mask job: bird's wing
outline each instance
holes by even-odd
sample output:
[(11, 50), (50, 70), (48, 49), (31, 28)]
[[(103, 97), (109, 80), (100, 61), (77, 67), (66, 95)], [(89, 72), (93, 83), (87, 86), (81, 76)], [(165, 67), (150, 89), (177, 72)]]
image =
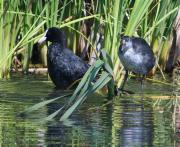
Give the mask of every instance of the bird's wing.
[(146, 53), (150, 51), (151, 53), (151, 48), (150, 47), (146, 41), (140, 38), (135, 38), (134, 37), (133, 42), (132, 46), (133, 44), (133, 48), (137, 54), (139, 51), (141, 53), (146, 52)]
[(138, 54), (138, 52), (141, 53), (143, 58), (144, 58), (143, 61), (145, 63), (150, 63), (146, 65), (149, 65), (147, 66), (153, 67), (155, 63), (155, 60), (153, 52), (151, 48), (146, 41), (140, 38), (138, 38), (135, 42), (134, 40), (133, 47), (136, 51)]
[(72, 78), (72, 80), (75, 80), (83, 76), (87, 70), (88, 69), (88, 65), (80, 58), (73, 53), (73, 52), (68, 49), (64, 49), (63, 53), (59, 54), (56, 58), (57, 58), (56, 61), (58, 62), (57, 67), (58, 69), (62, 69), (61, 74), (63, 71), (63, 76), (64, 74), (66, 78)]

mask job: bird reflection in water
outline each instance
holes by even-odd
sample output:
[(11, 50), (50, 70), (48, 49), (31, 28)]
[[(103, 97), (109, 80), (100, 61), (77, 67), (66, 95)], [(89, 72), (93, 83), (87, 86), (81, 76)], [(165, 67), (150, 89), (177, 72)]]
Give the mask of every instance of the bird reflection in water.
[(123, 100), (122, 107), (123, 112), (122, 113), (121, 117), (122, 121), (122, 126), (120, 130), (120, 146), (123, 147), (137, 147), (148, 146), (148, 147), (152, 146), (153, 138), (153, 125), (152, 110), (148, 107), (146, 110), (144, 107), (144, 103), (142, 100), (138, 100), (140, 101), (139, 103), (135, 102), (127, 100)]

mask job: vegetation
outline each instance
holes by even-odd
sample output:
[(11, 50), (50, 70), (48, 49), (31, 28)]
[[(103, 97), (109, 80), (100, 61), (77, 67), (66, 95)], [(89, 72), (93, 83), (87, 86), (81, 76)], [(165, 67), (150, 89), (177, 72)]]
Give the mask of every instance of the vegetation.
[[(76, 104), (78, 105), (84, 101), (86, 96), (91, 92), (104, 86), (107, 82), (111, 81), (108, 86), (112, 95), (114, 82), (119, 86), (121, 83), (123, 77), (122, 75), (123, 67), (119, 61), (117, 52), (120, 43), (119, 38), (120, 34), (139, 36), (145, 39), (151, 46), (157, 58), (157, 63), (159, 63), (162, 71), (164, 69), (170, 48), (170, 39), (174, 20), (180, 5), (180, 0), (143, 0), (110, 0), (112, 1), (104, 0), (100, 1), (84, 0), (86, 1), (78, 0), (41, 0), (37, 1), (29, 0), (25, 0), (21, 1), (17, 0), (8, 0), (10, 1), (0, 0), (0, 11), (1, 15), (0, 22), (0, 78), (8, 78), (14, 60), (18, 54), (22, 54), (23, 58), (22, 63), (24, 72), (27, 72), (30, 61), (30, 58), (33, 44), (39, 39), (46, 28), (53, 26), (57, 26), (64, 29), (66, 32), (68, 40), (68, 45), (75, 53), (80, 54), (86, 49), (86, 55), (89, 59), (93, 53), (96, 52), (96, 48), (98, 40), (98, 35), (103, 35), (102, 44), (103, 51), (100, 54), (102, 55), (101, 60), (97, 60), (93, 66), (88, 72), (91, 73), (88, 77), (85, 75), (69, 101), (72, 102), (75, 98), (76, 100), (72, 105), (67, 105), (72, 108), (71, 112), (77, 107)], [(94, 78), (99, 73), (100, 67), (104, 67), (100, 77), (96, 82), (92, 84)], [(84, 87), (80, 91), (79, 87), (82, 83)], [(91, 85), (91, 86), (84, 84), (86, 83)], [(80, 96), (76, 96), (78, 92)], [(99, 67), (97, 71), (96, 67)], [(66, 110), (70, 110), (67, 107)]]
[(0, 38), (1, 42), (0, 51), (0, 77), (5, 78), (9, 77), (9, 72), (12, 65), (13, 65), (12, 60), (14, 56), (20, 53), (23, 54), (23, 67), (24, 71), (27, 71), (30, 60), (31, 52), (33, 43), (41, 36), (41, 32), (48, 27), (55, 26), (64, 27), (67, 33), (69, 47), (76, 53), (81, 53), (84, 48), (89, 48), (90, 56), (92, 52), (96, 47), (97, 37), (97, 33), (103, 34), (104, 38), (102, 42), (102, 48), (104, 48), (110, 56), (113, 64), (111, 65), (117, 82), (120, 78), (122, 69), (119, 67), (120, 63), (117, 54), (119, 43), (119, 34), (140, 36), (146, 39), (152, 47), (157, 56), (158, 61), (160, 61), (161, 65), (164, 67), (169, 51), (169, 43), (173, 21), (179, 8), (180, 2), (177, 0), (172, 1), (170, 0), (165, 1), (159, 0), (147, 0), (143, 1), (137, 0), (133, 1), (129, 0), (116, 0), (110, 1), (104, 0), (100, 2), (88, 0), (84, 1), (78, 0), (66, 1), (47, 0), (43, 1), (22, 0), (24, 1), (14, 0), (7, 1), (1, 0), (0, 2), (1, 9)]

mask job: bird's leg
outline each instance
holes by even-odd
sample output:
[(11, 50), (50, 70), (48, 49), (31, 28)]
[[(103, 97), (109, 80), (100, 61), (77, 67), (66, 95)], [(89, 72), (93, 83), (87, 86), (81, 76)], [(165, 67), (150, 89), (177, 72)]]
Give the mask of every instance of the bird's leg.
[(126, 69), (125, 74), (124, 80), (120, 89), (121, 90), (123, 91), (124, 87), (128, 77), (128, 69), (127, 71)]
[(141, 78), (141, 85), (142, 97), (141, 99), (143, 100), (144, 98), (144, 90), (143, 92), (144, 87), (144, 83), (145, 75), (142, 75)]
[(142, 75), (140, 81), (141, 79), (141, 89), (142, 91), (144, 87), (144, 83), (145, 75)]
[(133, 92), (126, 90), (124, 90), (124, 87), (128, 77), (128, 70), (125, 71), (125, 76), (121, 87), (116, 89), (116, 93), (115, 91), (116, 95), (119, 95), (124, 92), (124, 93), (129, 94), (133, 94)]

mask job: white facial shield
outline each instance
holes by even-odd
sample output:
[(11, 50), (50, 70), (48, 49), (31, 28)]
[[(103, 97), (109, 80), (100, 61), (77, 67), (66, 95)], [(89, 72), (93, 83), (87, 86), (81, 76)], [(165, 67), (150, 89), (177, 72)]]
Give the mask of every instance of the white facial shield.
[(47, 29), (44, 35), (44, 36), (39, 39), (38, 44), (41, 44), (45, 42), (47, 38), (46, 35), (48, 30)]

